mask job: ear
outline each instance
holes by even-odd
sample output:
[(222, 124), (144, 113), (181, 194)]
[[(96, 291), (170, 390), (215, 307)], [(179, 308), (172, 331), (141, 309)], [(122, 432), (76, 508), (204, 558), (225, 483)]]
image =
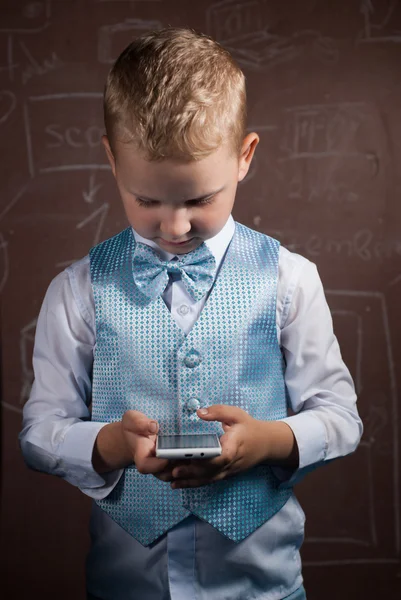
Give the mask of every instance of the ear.
[(104, 134), (102, 137), (102, 142), (105, 148), (108, 160), (109, 160), (114, 177), (116, 176), (116, 170), (115, 159), (112, 151), (108, 137)]
[(242, 146), (241, 153), (239, 159), (239, 163), (238, 180), (239, 182), (243, 180), (247, 174), (251, 164), (257, 144), (259, 143), (259, 136), (254, 131), (245, 137)]

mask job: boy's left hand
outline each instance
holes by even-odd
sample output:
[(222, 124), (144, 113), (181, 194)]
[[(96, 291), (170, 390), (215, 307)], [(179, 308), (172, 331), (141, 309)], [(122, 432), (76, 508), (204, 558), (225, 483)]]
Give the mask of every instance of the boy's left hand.
[(188, 461), (182, 461), (173, 467), (170, 479), (166, 476), (165, 481), (171, 481), (172, 489), (197, 487), (221, 480), (248, 469), (266, 460), (269, 453), (268, 449), (269, 443), (268, 428), (269, 422), (255, 419), (246, 412), (238, 407), (225, 405), (213, 405), (207, 408), (207, 414), (202, 414), (201, 409), (197, 411), (199, 417), (207, 421), (221, 421), (224, 433), (220, 438), (223, 453), (218, 457), (210, 459), (200, 459)]

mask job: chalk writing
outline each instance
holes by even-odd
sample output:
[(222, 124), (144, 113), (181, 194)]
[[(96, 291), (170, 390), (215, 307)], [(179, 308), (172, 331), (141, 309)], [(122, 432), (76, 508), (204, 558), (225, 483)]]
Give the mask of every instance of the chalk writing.
[(21, 41), (19, 43), (22, 50), (24, 54), (28, 61), (28, 65), (23, 69), (21, 78), (24, 85), (35, 75), (43, 75), (51, 71), (53, 71), (63, 66), (62, 62), (54, 51), (50, 57), (45, 59), (40, 62), (35, 58), (33, 56), (26, 45)]
[(82, 148), (86, 146), (90, 148), (95, 148), (100, 146), (102, 137), (104, 133), (103, 127), (95, 126), (91, 126), (84, 130), (78, 127), (72, 126), (62, 130), (62, 126), (57, 124), (50, 124), (45, 127), (46, 139), (46, 148), (59, 148), (65, 145), (69, 146), (72, 148)]
[(312, 182), (307, 183), (305, 180), (297, 177), (291, 179), (288, 184), (287, 198), (294, 200), (303, 200), (308, 203), (312, 203), (316, 202), (320, 203), (324, 202), (328, 203), (341, 204), (354, 203), (359, 200), (359, 194), (355, 191), (351, 190), (347, 184), (340, 181), (336, 181), (336, 174), (334, 173), (331, 180), (326, 181), (326, 183), (322, 185)]
[[(28, 102), (24, 106), (24, 117), (29, 171), (32, 178), (37, 172), (44, 173), (85, 170), (110, 169), (102, 147), (101, 140), (104, 130), (102, 122), (102, 93), (83, 93), (58, 94), (30, 97)], [(85, 114), (90, 114), (92, 122), (87, 122)], [(99, 115), (97, 121), (93, 122), (95, 114)], [(71, 114), (77, 115), (72, 121)]]
[(325, 255), (334, 255), (358, 259), (362, 261), (367, 262), (378, 260), (388, 260), (392, 258), (401, 256), (401, 238), (393, 240), (378, 239), (372, 231), (368, 229), (363, 229), (356, 232), (349, 237), (337, 237), (339, 238), (326, 237), (321, 234), (311, 234), (302, 239), (297, 232), (285, 231), (279, 231), (269, 232), (269, 235), (280, 238), (283, 244), (293, 251), (315, 258)]

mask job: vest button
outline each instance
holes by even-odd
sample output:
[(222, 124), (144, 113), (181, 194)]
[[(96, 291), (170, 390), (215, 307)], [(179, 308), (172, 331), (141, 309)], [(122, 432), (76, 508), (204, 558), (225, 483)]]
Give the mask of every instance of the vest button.
[(201, 362), (201, 356), (199, 352), (193, 349), (188, 352), (183, 361), (185, 365), (189, 368), (193, 368), (198, 366)]
[(193, 397), (188, 400), (186, 405), (188, 410), (191, 412), (196, 412), (196, 410), (200, 408), (200, 403), (198, 399), (194, 397)]

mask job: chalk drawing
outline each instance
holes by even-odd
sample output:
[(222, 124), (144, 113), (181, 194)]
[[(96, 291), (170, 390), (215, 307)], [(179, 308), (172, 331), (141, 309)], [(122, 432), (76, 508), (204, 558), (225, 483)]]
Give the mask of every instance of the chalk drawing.
[(28, 184), (24, 185), (21, 189), (0, 213), (0, 222), (4, 216), (12, 209), (21, 198), (24, 194), (28, 187)]
[(360, 0), (360, 12), (363, 18), (363, 28), (357, 38), (357, 43), (393, 43), (397, 44), (401, 43), (401, 23), (400, 19), (401, 15), (401, 6), (399, 0), (388, 0), (387, 2), (382, 0)]
[(285, 109), (286, 119), (283, 137), (279, 148), (287, 155), (278, 161), (295, 160), (302, 158), (325, 158), (329, 157), (358, 158), (362, 156), (368, 161), (372, 160), (372, 153), (363, 153), (352, 149), (352, 144), (359, 129), (366, 120), (366, 103), (351, 103), (343, 102), (336, 104), (323, 104), (296, 106)]
[[(110, 166), (107, 162), (102, 148), (101, 139), (104, 132), (104, 128), (101, 122), (101, 113), (102, 93), (80, 92), (30, 96), (23, 109), (29, 172), (32, 178), (38, 173), (43, 174), (58, 172), (89, 170), (110, 170)], [(95, 114), (99, 112), (99, 123), (82, 123), (82, 114)], [(34, 149), (39, 158), (36, 159)], [(31, 127), (35, 123), (35, 130)]]
[(37, 317), (20, 330), (20, 355), (22, 370), (22, 385), (20, 395), (20, 404), (24, 404), (28, 399), (30, 394), (34, 376), (32, 365), (32, 357), (37, 321)]
[(47, 28), (50, 24), (51, 10), (51, 0), (27, 2), (21, 6), (21, 14), (16, 14), (16, 11), (9, 10), (0, 8), (0, 33), (15, 33), (32, 34), (41, 32)]
[(104, 3), (108, 2), (111, 3), (124, 2), (128, 2), (131, 4), (134, 2), (148, 3), (163, 2), (163, 0), (95, 0), (95, 2), (100, 3)]
[(14, 93), (9, 90), (2, 90), (0, 93), (0, 125), (6, 122), (15, 109), (17, 104), (16, 97)]
[(207, 30), (209, 34), (229, 49), (241, 66), (256, 70), (264, 70), (295, 59), (304, 54), (310, 49), (313, 56), (324, 62), (334, 63), (338, 61), (339, 53), (334, 41), (315, 30), (304, 30), (296, 32), (286, 37), (271, 33), (266, 22), (267, 18), (265, 14), (266, 4), (263, 0), (253, 0), (238, 2), (234, 0), (224, 0), (210, 6), (207, 11)]
[(18, 414), (22, 414), (23, 413), (22, 409), (14, 406), (4, 401), (1, 401), (1, 407), (2, 405), (5, 409)]
[[(400, 482), (399, 463), (398, 414), (398, 398), (395, 363), (388, 314), (388, 308), (385, 296), (380, 292), (341, 290), (327, 289), (326, 294), (330, 303), (330, 296), (337, 307), (339, 299), (344, 298), (345, 310), (349, 311), (349, 304), (355, 301), (357, 306), (369, 304), (375, 307), (375, 314), (380, 315), (384, 339), (385, 365), (388, 370), (389, 396), (389, 403), (390, 414), (385, 415), (384, 399), (379, 400), (379, 408), (374, 410), (367, 419), (371, 430), (371, 439), (365, 440), (363, 445), (367, 450), (369, 473), (368, 483), (369, 489), (371, 539), (372, 545), (377, 546), (378, 542), (375, 519), (374, 496), (374, 475), (371, 462), (372, 456), (372, 450), (376, 442), (375, 436), (388, 422), (388, 428), (391, 428), (391, 438), (393, 474), (393, 494), (392, 503), (388, 502), (388, 506), (393, 508), (394, 522), (395, 551), (398, 556), (400, 549), (401, 530), (400, 491), (399, 486)], [(360, 311), (362, 322), (367, 324), (372, 312)], [(361, 351), (358, 356), (363, 356)]]
[(391, 281), (389, 285), (391, 286), (396, 284), (400, 282), (401, 280), (401, 275), (398, 275), (395, 279)]
[(7, 70), (10, 81), (14, 81), (14, 71), (18, 68), (19, 64), (14, 61), (14, 48), (13, 35), (7, 35), (7, 46), (6, 50), (7, 58), (7, 62), (6, 66), (0, 67), (0, 72)]
[(123, 22), (110, 25), (103, 26), (99, 29), (98, 38), (98, 59), (100, 63), (107, 64), (112, 64), (117, 58), (122, 51), (129, 43), (133, 41), (133, 37), (138, 37), (144, 33), (154, 29), (159, 29), (163, 26), (160, 21), (154, 20), (128, 19)]
[(96, 174), (91, 172), (89, 180), (89, 188), (87, 191), (83, 191), (82, 194), (83, 198), (86, 203), (91, 204), (95, 201), (96, 195), (99, 190), (102, 186), (102, 184), (95, 184), (95, 180)]
[[(94, 246), (98, 244), (100, 240), (105, 221), (110, 207), (109, 203), (105, 203), (95, 210), (87, 217), (76, 225), (76, 229), (80, 230), (81, 229), (93, 221), (96, 221), (98, 218), (98, 223), (95, 232), (91, 245)], [(55, 265), (59, 268), (64, 268), (70, 265), (77, 260), (76, 258), (69, 260), (60, 262)]]
[(0, 290), (1, 294), (7, 282), (9, 275), (9, 260), (8, 243), (5, 239), (2, 233), (0, 233), (0, 243), (1, 267)]
[[(371, 381), (368, 361), (362, 373), (361, 365), (364, 360), (362, 346), (366, 346), (374, 328), (376, 342), (379, 346), (381, 355), (384, 355), (383, 365), (387, 370), (389, 394), (384, 395), (376, 402), (377, 391), (372, 391), (371, 403), (375, 408), (364, 417), (365, 434), (358, 450), (359, 456), (364, 458), (366, 473), (362, 480), (367, 486), (363, 498), (363, 504), (367, 510), (367, 537), (350, 535), (346, 526), (339, 521), (336, 525), (336, 531), (344, 531), (343, 535), (325, 536), (307, 536), (304, 543), (326, 545), (351, 545), (362, 548), (372, 547), (376, 553), (383, 551), (384, 557), (377, 556), (373, 559), (364, 557), (342, 559), (341, 554), (333, 560), (306, 560), (307, 566), (331, 566), (351, 564), (392, 564), (398, 560), (400, 545), (400, 515), (399, 479), (398, 405), (395, 365), (388, 316), (388, 308), (384, 294), (377, 292), (325, 289), (329, 304), (334, 305), (332, 315), (343, 320), (342, 329), (347, 332), (348, 345), (351, 339), (348, 335), (350, 326), (356, 328), (356, 335), (351, 342), (355, 344), (357, 371), (357, 387), (363, 388), (361, 379), (363, 375), (367, 381), (366, 389), (369, 393)], [(389, 513), (392, 511), (394, 522), (389, 524), (387, 532), (377, 532), (377, 509), (375, 499), (375, 492), (378, 488), (378, 476), (381, 469), (380, 463), (377, 459), (377, 434), (385, 429), (385, 435), (391, 437), (391, 456), (387, 459), (393, 468), (391, 490), (386, 501)], [(394, 557), (390, 557), (387, 542), (389, 534), (394, 538)], [(384, 493), (384, 489), (379, 486), (380, 494)], [(352, 496), (349, 508), (352, 509)], [(362, 500), (356, 500), (356, 506)], [(368, 305), (372, 310), (366, 311)]]
[(128, 2), (131, 4), (134, 2), (148, 3), (163, 2), (163, 0), (95, 0), (95, 2), (100, 3), (104, 3), (108, 2), (111, 3), (124, 2)]
[(40, 62), (34, 57), (24, 42), (20, 41), (19, 44), (28, 62), (28, 66), (24, 67), (21, 76), (22, 83), (25, 85), (33, 76), (38, 75), (42, 76), (63, 66), (63, 62), (59, 58), (55, 52), (52, 52), (50, 58), (45, 59)]
[(107, 202), (95, 210), (92, 214), (84, 219), (84, 220), (77, 224), (76, 228), (81, 229), (94, 220), (99, 219), (92, 245), (94, 246), (99, 243), (102, 230), (109, 210), (110, 205)]

